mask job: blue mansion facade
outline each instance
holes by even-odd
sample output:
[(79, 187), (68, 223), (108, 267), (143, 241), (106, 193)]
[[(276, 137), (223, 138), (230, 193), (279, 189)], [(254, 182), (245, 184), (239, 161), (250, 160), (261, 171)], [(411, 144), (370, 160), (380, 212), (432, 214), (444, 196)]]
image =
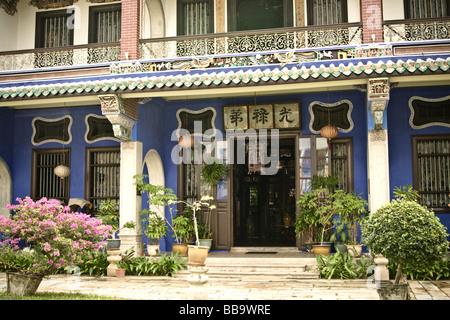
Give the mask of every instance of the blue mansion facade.
[[(425, 17), (410, 8), (420, 0), (401, 2), (402, 19), (388, 19), (395, 7), (386, 1), (334, 1), (333, 19), (319, 9), (326, 5), (324, 1), (266, 1), (274, 13), (263, 20), (241, 21), (240, 17), (249, 10), (235, 1), (176, 1), (176, 17), (170, 18), (171, 2), (126, 0), (104, 3), (96, 1), (37, 1), (25, 6), (22, 2), (1, 0), (1, 19), (21, 19), (20, 15), (34, 16), (36, 33), (46, 24), (58, 32), (37, 37), (33, 48), (0, 48), (0, 214), (7, 215), (6, 205), (18, 197), (55, 198), (67, 204), (89, 207), (95, 213), (101, 200), (116, 199), (120, 204), (121, 223), (139, 220), (139, 210), (146, 205), (145, 197), (136, 193), (133, 175), (147, 173), (150, 182), (172, 188), (179, 198), (188, 201), (200, 198), (206, 188), (199, 176), (205, 161), (192, 161), (198, 152), (206, 154), (214, 141), (215, 156), (229, 167), (229, 176), (212, 191), (218, 207), (212, 222), (214, 236), (213, 249), (228, 250), (234, 247), (274, 246), (303, 248), (305, 240), (294, 236), (283, 225), (283, 214), (295, 215), (295, 202), (301, 194), (310, 190), (310, 181), (314, 175), (337, 174), (342, 189), (361, 195), (367, 200), (371, 211), (392, 200), (394, 187), (410, 185), (421, 194), (421, 202), (434, 210), (444, 225), (450, 227), (450, 42), (447, 6), (435, 8)], [(275, 171), (270, 174), (264, 171), (269, 165), (251, 151), (251, 139), (256, 138), (257, 146), (269, 151), (276, 135), (277, 141)], [(57, 28), (58, 13), (68, 22), (79, 8), (82, 23), (99, 25), (69, 29), (69, 34)], [(59, 165), (70, 167), (70, 176), (56, 177), (54, 169)], [(246, 134), (241, 154), (226, 152), (240, 148), (235, 132)], [(144, 238), (138, 226), (130, 245), (138, 247)], [(89, 34), (86, 43), (75, 44), (80, 29)], [(171, 250), (172, 239), (169, 235), (161, 242), (162, 251)], [(169, 21), (177, 25), (176, 35), (169, 36)], [(324, 127), (339, 133), (329, 140)], [(189, 154), (189, 161), (178, 161), (180, 153)], [(256, 18), (268, 9), (254, 7)], [(165, 34), (156, 26), (166, 21)], [(268, 134), (268, 140), (261, 139), (261, 133)], [(187, 135), (189, 144), (181, 145)]]

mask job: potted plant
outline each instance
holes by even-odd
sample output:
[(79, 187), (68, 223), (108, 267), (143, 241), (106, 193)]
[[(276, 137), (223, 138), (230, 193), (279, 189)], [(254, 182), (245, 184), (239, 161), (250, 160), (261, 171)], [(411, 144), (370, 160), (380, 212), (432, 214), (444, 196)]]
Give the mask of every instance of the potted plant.
[(130, 252), (126, 251), (121, 255), (121, 259), (119, 261), (115, 262), (116, 268), (115, 273), (116, 271), (116, 275), (118, 278), (122, 278), (125, 276), (127, 268), (134, 253), (133, 251)]
[[(205, 165), (202, 170), (200, 176), (203, 182), (209, 186), (210, 190), (209, 195), (211, 199), (210, 202), (213, 201), (214, 189), (223, 179), (225, 179), (228, 173), (228, 167), (220, 162), (213, 158), (208, 160), (208, 164)], [(212, 233), (211, 223), (212, 221), (212, 212), (216, 207), (215, 205), (210, 203), (207, 209), (203, 211), (206, 216), (204, 220), (205, 225), (208, 230), (201, 230), (203, 231), (200, 237), (203, 243), (204, 243), (211, 247), (213, 234)]]
[(192, 218), (194, 223), (195, 245), (188, 245), (188, 264), (192, 266), (204, 266), (208, 253), (209, 249), (207, 246), (201, 246), (199, 239), (199, 224), (197, 219), (197, 215), (198, 211), (205, 207), (207, 208), (211, 206), (210, 203), (213, 198), (210, 196), (202, 196), (201, 199), (193, 202), (180, 201), (170, 200), (168, 204), (173, 204), (180, 203), (192, 209)]
[[(98, 250), (105, 246), (105, 239), (111, 231), (111, 226), (103, 225), (101, 220), (82, 213), (70, 212), (70, 207), (64, 207), (56, 200), (48, 200), (44, 198), (34, 202), (30, 197), (16, 199), (19, 203), (15, 205), (8, 205), (8, 209), (15, 211), (11, 217), (0, 217), (0, 232), (4, 238), (0, 246), (0, 264), (3, 270), (7, 270), (7, 292), (14, 294), (34, 294), (44, 276), (56, 273), (58, 269), (66, 267), (79, 260), (83, 253)], [(20, 246), (27, 246), (23, 250)]]
[(408, 284), (405, 276), (402, 272), (403, 266), (423, 268), (443, 259), (447, 255), (448, 246), (446, 229), (432, 211), (414, 201), (402, 198), (393, 200), (380, 208), (366, 219), (362, 227), (362, 235), (363, 241), (374, 254), (381, 255), (398, 265), (396, 275), (393, 283), (390, 281), (379, 283), (377, 288), (381, 299), (408, 299)]
[(333, 228), (333, 222), (332, 224), (333, 217), (336, 213), (336, 210), (333, 205), (332, 201), (332, 197), (328, 194), (328, 190), (324, 188), (320, 188), (311, 191), (310, 193), (306, 193), (301, 196), (298, 202), (301, 208), (299, 215), (299, 218), (300, 222), (296, 222), (296, 230), (304, 230), (300, 228), (307, 224), (311, 226), (318, 227), (320, 232), (320, 243), (312, 245), (314, 253), (324, 255), (330, 253), (330, 244), (324, 243), (326, 233)]
[(142, 221), (145, 225), (144, 232), (147, 238), (147, 248), (149, 255), (155, 255), (160, 249), (159, 242), (162, 237), (167, 235), (168, 227), (169, 223), (165, 215), (165, 207), (172, 201), (176, 200), (176, 196), (174, 194), (172, 189), (154, 185), (144, 182), (144, 179), (148, 177), (147, 175), (139, 174), (134, 176), (136, 188), (139, 193), (145, 193), (147, 196), (147, 201), (149, 208), (142, 209), (141, 212)]
[(172, 244), (174, 253), (179, 253), (179, 255), (185, 255), (188, 249), (187, 246), (187, 241), (191, 238), (194, 233), (194, 228), (193, 221), (189, 212), (185, 212), (174, 217), (172, 215), (172, 221), (171, 226), (173, 231), (173, 235), (175, 238), (175, 243)]
[(349, 255), (356, 257), (362, 255), (362, 246), (358, 241), (358, 237), (361, 225), (363, 222), (367, 212), (367, 201), (360, 196), (356, 196), (353, 192), (349, 193), (337, 189), (333, 194), (333, 205), (337, 211), (339, 216), (339, 222), (344, 225), (348, 235), (348, 241), (347, 246)]

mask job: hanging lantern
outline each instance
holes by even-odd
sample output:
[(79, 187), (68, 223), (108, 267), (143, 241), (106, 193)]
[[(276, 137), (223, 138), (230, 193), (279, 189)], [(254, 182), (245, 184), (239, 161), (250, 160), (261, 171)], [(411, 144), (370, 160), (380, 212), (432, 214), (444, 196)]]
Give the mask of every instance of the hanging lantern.
[(194, 144), (194, 137), (189, 135), (184, 135), (186, 136), (180, 136), (178, 143), (181, 147), (186, 148), (191, 148)]
[(329, 124), (325, 126), (320, 130), (321, 136), (330, 140), (334, 138), (338, 135), (338, 128)]
[(55, 175), (63, 179), (69, 176), (71, 171), (70, 168), (64, 165), (58, 165), (54, 170)]

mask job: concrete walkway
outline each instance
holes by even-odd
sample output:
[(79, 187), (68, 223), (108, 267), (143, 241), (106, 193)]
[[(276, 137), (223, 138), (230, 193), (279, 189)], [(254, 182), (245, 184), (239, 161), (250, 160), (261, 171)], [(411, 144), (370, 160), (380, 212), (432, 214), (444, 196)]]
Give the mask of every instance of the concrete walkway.
[[(148, 300), (195, 300), (199, 299), (210, 300), (380, 300), (376, 290), (367, 280), (303, 280), (299, 279), (291, 280), (269, 280), (265, 277), (260, 279), (254, 277), (250, 280), (240, 279), (212, 278), (198, 290), (189, 284), (185, 278), (127, 276), (123, 278), (109, 277), (98, 277), (67, 275), (55, 275), (43, 280), (37, 292), (75, 292), (127, 299)], [(450, 281), (409, 281), (412, 292), (412, 298), (419, 300), (450, 300)], [(0, 273), (0, 290), (6, 290), (6, 273)]]

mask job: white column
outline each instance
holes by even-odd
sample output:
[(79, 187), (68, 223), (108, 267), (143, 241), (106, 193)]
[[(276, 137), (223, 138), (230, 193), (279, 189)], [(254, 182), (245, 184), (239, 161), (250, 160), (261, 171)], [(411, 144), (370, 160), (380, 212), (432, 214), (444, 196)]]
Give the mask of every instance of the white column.
[(368, 159), (368, 190), (369, 210), (374, 213), (381, 206), (390, 202), (390, 192), (389, 169), (388, 138), (388, 130), (369, 130), (368, 133), (367, 160)]
[[(368, 107), (367, 111), (368, 129), (367, 152), (368, 190), (368, 199), (370, 212), (374, 212), (383, 205), (390, 202), (390, 180), (389, 173), (388, 128), (386, 112), (387, 106), (389, 101), (390, 85), (388, 78), (380, 78), (376, 79), (369, 79), (367, 87), (367, 103)], [(388, 260), (378, 254), (375, 260), (376, 266), (374, 275), (376, 283), (383, 281), (389, 281), (389, 273), (386, 267)]]
[(137, 141), (123, 141), (120, 145), (121, 154), (120, 177), (120, 227), (122, 228), (125, 223), (132, 221), (136, 225), (134, 229), (121, 229), (119, 233), (119, 237), (121, 240), (121, 253), (131, 248), (133, 248), (136, 254), (139, 255), (142, 251), (142, 240), (140, 212), (142, 208), (141, 196), (138, 195), (136, 189), (134, 175), (142, 173), (142, 163), (143, 147), (141, 142)]

